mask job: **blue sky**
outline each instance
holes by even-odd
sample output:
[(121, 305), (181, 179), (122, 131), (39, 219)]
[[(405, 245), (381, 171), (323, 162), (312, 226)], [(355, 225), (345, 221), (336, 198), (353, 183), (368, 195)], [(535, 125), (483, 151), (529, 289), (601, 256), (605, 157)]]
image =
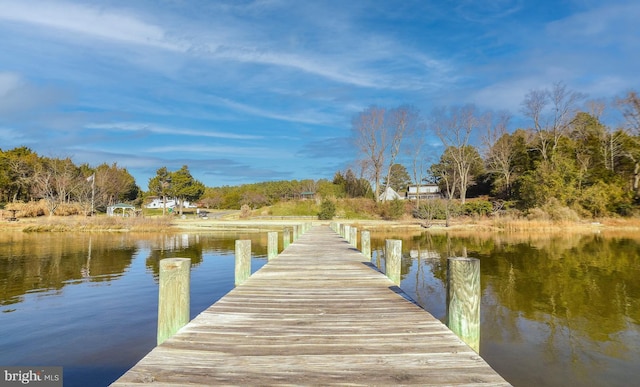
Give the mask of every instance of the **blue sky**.
[[(78, 164), (115, 163), (129, 170), (143, 189), (159, 167), (176, 170), (186, 163), (195, 177), (210, 187), (273, 180), (332, 178), (335, 171), (347, 168), (357, 156), (348, 142), (353, 116), (373, 104), (390, 108), (409, 103), (420, 109), (425, 118), (435, 107), (473, 103), (483, 110), (509, 110), (520, 124), (520, 104), (529, 90), (551, 87), (554, 82), (564, 82), (570, 89), (587, 94), (588, 98), (609, 101), (629, 90), (640, 90), (640, 3), (636, 0), (582, 0), (338, 1), (264, 0), (248, 1), (126, 0), (76, 1), (0, 0), (0, 149), (7, 150), (24, 144), (43, 156), (70, 157)], [(609, 114), (611, 126), (621, 124), (614, 114)]]

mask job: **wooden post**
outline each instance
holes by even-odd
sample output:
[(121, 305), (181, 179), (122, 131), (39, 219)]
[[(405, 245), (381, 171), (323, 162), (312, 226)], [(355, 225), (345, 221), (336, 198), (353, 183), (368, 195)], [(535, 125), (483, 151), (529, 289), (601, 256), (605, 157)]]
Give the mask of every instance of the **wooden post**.
[(357, 231), (358, 231), (356, 227), (351, 227), (350, 231), (351, 233), (350, 238), (350, 242), (353, 246), (357, 248)]
[(346, 241), (350, 243), (351, 231), (351, 226), (349, 225), (345, 225), (344, 228), (344, 233), (343, 238), (347, 240)]
[(361, 251), (362, 253), (367, 259), (370, 262), (372, 258), (371, 253), (370, 236), (370, 232), (368, 231), (362, 231), (361, 234)]
[(240, 285), (248, 279), (251, 274), (251, 240), (235, 240), (235, 286)]
[(393, 240), (389, 239), (385, 241), (385, 272), (388, 278), (390, 278), (396, 285), (400, 285), (401, 279), (401, 262), (402, 240)]
[(447, 293), (446, 316), (447, 326), (458, 336), (479, 354), (480, 334), (480, 307), (481, 299), (480, 276), (480, 260), (473, 258), (455, 257), (447, 259)]
[(159, 277), (158, 325), (157, 330), (157, 344), (159, 345), (172, 336), (181, 328), (189, 322), (190, 306), (190, 272), (191, 260), (188, 258), (168, 258), (160, 260)]
[(278, 255), (278, 233), (276, 232), (268, 232), (268, 261), (274, 258)]
[(299, 226), (297, 225), (293, 225), (293, 239), (294, 243), (299, 237)]
[(283, 249), (285, 249), (290, 245), (291, 239), (291, 230), (288, 228), (284, 228), (283, 233)]

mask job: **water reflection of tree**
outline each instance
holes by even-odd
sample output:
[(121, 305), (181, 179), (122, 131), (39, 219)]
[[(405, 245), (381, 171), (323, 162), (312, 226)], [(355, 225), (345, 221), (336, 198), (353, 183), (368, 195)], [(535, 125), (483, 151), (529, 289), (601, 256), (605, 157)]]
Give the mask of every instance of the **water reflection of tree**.
[(607, 350), (614, 356), (621, 356), (630, 349), (623, 345), (616, 345), (611, 339), (628, 329), (631, 324), (640, 324), (640, 241), (628, 238), (607, 238), (597, 235), (559, 235), (538, 237), (523, 235), (517, 236), (515, 242), (508, 236), (495, 234), (491, 237), (472, 235), (462, 237), (426, 233), (403, 239), (403, 243), (421, 249), (425, 246), (439, 253), (441, 258), (429, 265), (434, 277), (446, 283), (446, 257), (462, 254), (466, 247), (469, 257), (481, 258), (481, 281), (483, 296), (495, 298), (496, 306), (491, 306), (499, 316), (488, 316), (483, 312), (487, 319), (500, 318), (501, 328), (509, 330), (508, 337), (517, 337), (519, 329), (519, 319), (523, 318), (546, 325), (551, 347), (564, 351), (559, 345), (558, 339), (575, 350), (572, 356), (590, 349), (584, 347), (583, 338), (601, 343), (607, 343)]
[[(101, 235), (57, 233), (55, 234), (18, 234), (2, 235), (0, 242), (0, 305), (20, 303), (23, 295), (31, 292), (60, 291), (66, 285), (80, 281), (101, 282), (109, 281), (120, 276), (131, 263), (132, 258), (138, 250), (133, 239), (127, 235), (99, 234)], [(91, 256), (90, 271), (88, 272), (87, 262)]]
[(155, 237), (154, 246), (150, 251), (149, 255), (146, 259), (146, 265), (156, 278), (159, 272), (159, 261), (166, 258), (191, 258), (191, 267), (196, 267), (201, 263), (203, 258), (203, 248), (198, 234), (160, 234)]
[[(251, 240), (252, 257), (266, 257), (267, 251), (267, 232), (248, 232), (244, 233), (228, 232), (224, 233), (200, 234), (159, 234), (154, 236), (153, 243), (153, 247), (146, 259), (146, 265), (156, 278), (159, 272), (159, 260), (166, 258), (190, 258), (192, 267), (197, 267), (202, 263), (205, 252), (216, 252), (222, 254), (235, 254), (235, 240)], [(283, 244), (279, 242), (280, 252)]]

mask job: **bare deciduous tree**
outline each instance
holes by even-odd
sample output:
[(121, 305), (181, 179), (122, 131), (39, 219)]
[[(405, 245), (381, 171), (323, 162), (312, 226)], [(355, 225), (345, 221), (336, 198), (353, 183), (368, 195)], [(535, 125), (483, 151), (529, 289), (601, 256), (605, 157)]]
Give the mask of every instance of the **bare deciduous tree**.
[(372, 106), (367, 109), (356, 116), (352, 123), (352, 131), (355, 144), (364, 156), (362, 159), (363, 165), (373, 180), (375, 185), (375, 200), (379, 200), (380, 184), (382, 172), (385, 165), (385, 155), (389, 145), (387, 131), (385, 124), (385, 109), (376, 106)]
[(584, 98), (584, 94), (569, 90), (563, 82), (558, 82), (553, 85), (551, 90), (546, 89), (532, 90), (526, 95), (522, 105), (522, 113), (532, 120), (533, 126), (538, 138), (539, 144), (539, 150), (543, 160), (552, 162), (559, 143), (559, 139), (567, 133), (572, 120), (576, 112), (578, 102)]
[(508, 133), (508, 125), (511, 118), (509, 112), (500, 112), (495, 116), (492, 114), (488, 115), (486, 120), (487, 126), (486, 134), (482, 138), (485, 160), (488, 172), (500, 176), (496, 181), (501, 183), (504, 193), (509, 197), (511, 190), (512, 176), (514, 172), (514, 161), (517, 152), (515, 147), (514, 140)]
[[(405, 134), (414, 132), (419, 124), (420, 122), (420, 115), (418, 110), (415, 107), (404, 105), (388, 112), (385, 121), (387, 122), (388, 130), (391, 134), (390, 152), (386, 178), (387, 186), (389, 185), (391, 173), (391, 170), (400, 151), (401, 145)], [(383, 200), (383, 202), (386, 198), (386, 195)]]
[(37, 196), (44, 198), (47, 203), (50, 217), (53, 215), (60, 204), (69, 202), (72, 194), (76, 187), (84, 178), (81, 177), (79, 169), (74, 165), (70, 158), (60, 159), (47, 159), (37, 166), (34, 176), (34, 189), (37, 193)]
[(410, 135), (409, 145), (407, 148), (407, 152), (411, 158), (411, 171), (413, 180), (417, 187), (416, 208), (420, 208), (420, 188), (423, 181), (427, 176), (428, 169), (427, 168), (427, 157), (424, 153), (426, 144), (427, 127), (425, 123), (421, 122), (416, 127), (414, 131)]
[(637, 155), (637, 149), (640, 149), (640, 96), (634, 91), (629, 91), (625, 97), (621, 98), (616, 101), (624, 116), (626, 121), (626, 130), (628, 131), (629, 135), (626, 141), (632, 145), (626, 147), (628, 148), (623, 155), (633, 162), (634, 166), (633, 177), (633, 189), (637, 196), (640, 195), (640, 156)]
[(621, 98), (616, 101), (624, 116), (626, 120), (627, 127), (633, 135), (640, 136), (640, 96), (634, 91), (629, 91), (625, 97)]
[(471, 151), (472, 147), (469, 145), (472, 133), (480, 126), (483, 119), (476, 111), (475, 105), (467, 105), (460, 107), (451, 107), (447, 109), (439, 109), (434, 112), (432, 127), (448, 152), (457, 176), (458, 190), (462, 204), (464, 204), (466, 199), (466, 193), (468, 186), (472, 183), (471, 168), (477, 161), (478, 153)]

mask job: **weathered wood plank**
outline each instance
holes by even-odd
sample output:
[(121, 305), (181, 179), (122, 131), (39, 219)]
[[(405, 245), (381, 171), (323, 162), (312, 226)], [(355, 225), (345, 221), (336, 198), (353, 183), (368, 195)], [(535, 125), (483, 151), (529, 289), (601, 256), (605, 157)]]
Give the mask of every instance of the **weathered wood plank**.
[(118, 386), (137, 386), (141, 384), (201, 386), (208, 385), (282, 385), (509, 385), (480, 357), (439, 321), (408, 299), (391, 280), (370, 265), (365, 257), (327, 227), (317, 227), (303, 235), (279, 255), (151, 352), (113, 385)]

